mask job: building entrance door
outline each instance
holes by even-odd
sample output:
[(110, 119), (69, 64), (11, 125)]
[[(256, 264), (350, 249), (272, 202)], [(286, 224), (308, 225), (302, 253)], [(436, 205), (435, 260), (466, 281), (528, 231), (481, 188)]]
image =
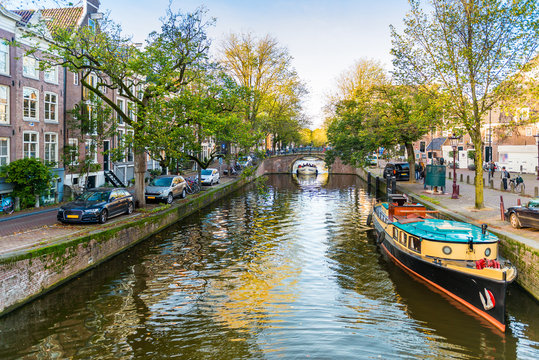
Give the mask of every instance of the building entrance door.
[(110, 156), (109, 152), (110, 148), (110, 142), (109, 140), (105, 140), (103, 143), (103, 170), (105, 171), (109, 171), (110, 169)]

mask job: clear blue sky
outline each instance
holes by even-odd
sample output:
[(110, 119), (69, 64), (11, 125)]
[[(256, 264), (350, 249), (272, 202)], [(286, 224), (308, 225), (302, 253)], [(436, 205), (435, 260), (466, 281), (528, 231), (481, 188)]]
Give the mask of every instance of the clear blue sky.
[[(210, 16), (217, 18), (216, 26), (210, 30), (210, 35), (214, 40), (214, 50), (228, 33), (249, 32), (260, 35), (270, 34), (286, 47), (294, 58), (294, 66), (307, 85), (310, 93), (305, 103), (306, 112), (313, 121), (313, 129), (323, 121), (321, 109), (325, 102), (325, 95), (330, 92), (338, 75), (352, 65), (357, 59), (366, 58), (379, 60), (390, 70), (391, 58), (389, 53), (391, 46), (389, 25), (392, 24), (400, 28), (404, 17), (409, 7), (407, 0), (172, 0), (172, 7), (175, 11), (180, 8), (185, 11), (193, 10), (202, 5), (208, 9)], [(101, 0), (101, 10), (111, 10), (111, 17), (121, 24), (126, 32), (133, 35), (135, 42), (143, 42), (151, 31), (159, 29), (159, 18), (164, 16), (170, 0)], [(60, 2), (68, 0), (2, 0), (13, 3), (23, 1), (28, 5), (29, 1), (42, 6), (49, 2)], [(71, 0), (76, 3), (82, 0)]]

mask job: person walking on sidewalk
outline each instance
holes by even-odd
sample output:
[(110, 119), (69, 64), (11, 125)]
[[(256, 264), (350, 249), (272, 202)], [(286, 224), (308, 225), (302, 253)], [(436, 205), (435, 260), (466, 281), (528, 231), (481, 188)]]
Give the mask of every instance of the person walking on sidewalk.
[(502, 166), (502, 179), (504, 191), (508, 190), (507, 189), (507, 185), (509, 177), (510, 179), (510, 175), (509, 173), (504, 166), (503, 168)]

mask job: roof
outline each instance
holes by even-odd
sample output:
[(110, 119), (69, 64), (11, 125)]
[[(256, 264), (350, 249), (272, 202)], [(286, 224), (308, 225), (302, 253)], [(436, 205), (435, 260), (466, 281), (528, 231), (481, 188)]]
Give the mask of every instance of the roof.
[(494, 235), (488, 232), (484, 236), (480, 227), (470, 224), (462, 222), (438, 219), (423, 219), (425, 221), (402, 224), (394, 221), (393, 225), (415, 236), (430, 240), (457, 243), (467, 243), (472, 236), (474, 243), (490, 243), (497, 242), (498, 238)]
[[(60, 8), (44, 9), (40, 10), (42, 19), (51, 19), (47, 22), (47, 26), (50, 31), (60, 28), (63, 29), (74, 27), (78, 24), (84, 12), (84, 7), (68, 7), (66, 8)], [(37, 11), (35, 10), (10, 10), (21, 17), (20, 23), (26, 25)]]
[(68, 7), (70, 8), (65, 8), (45, 9), (41, 11), (43, 17), (46, 18), (53, 19), (47, 23), (49, 30), (51, 30), (59, 28), (64, 29), (74, 27), (78, 24), (80, 19), (84, 12), (83, 7)]
[(442, 145), (444, 144), (447, 138), (445, 137), (441, 137), (439, 138), (435, 138), (431, 141), (427, 147), (426, 151), (437, 150), (441, 150)]
[(11, 12), (12, 12), (20, 16), (21, 16), (21, 18), (20, 23), (27, 24), (30, 19), (34, 14), (37, 11), (33, 10), (11, 10)]

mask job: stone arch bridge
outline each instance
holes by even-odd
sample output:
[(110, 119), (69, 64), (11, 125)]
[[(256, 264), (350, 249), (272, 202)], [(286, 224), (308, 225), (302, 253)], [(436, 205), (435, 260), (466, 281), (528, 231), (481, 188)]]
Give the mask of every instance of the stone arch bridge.
[[(271, 157), (264, 160), (259, 168), (259, 173), (267, 174), (292, 173), (294, 164), (298, 161), (307, 158), (313, 158), (321, 160), (325, 160), (325, 153), (319, 152), (314, 153), (301, 153), (277, 155)], [(329, 173), (338, 174), (357, 174), (357, 168), (344, 164), (337, 158), (328, 170)]]

